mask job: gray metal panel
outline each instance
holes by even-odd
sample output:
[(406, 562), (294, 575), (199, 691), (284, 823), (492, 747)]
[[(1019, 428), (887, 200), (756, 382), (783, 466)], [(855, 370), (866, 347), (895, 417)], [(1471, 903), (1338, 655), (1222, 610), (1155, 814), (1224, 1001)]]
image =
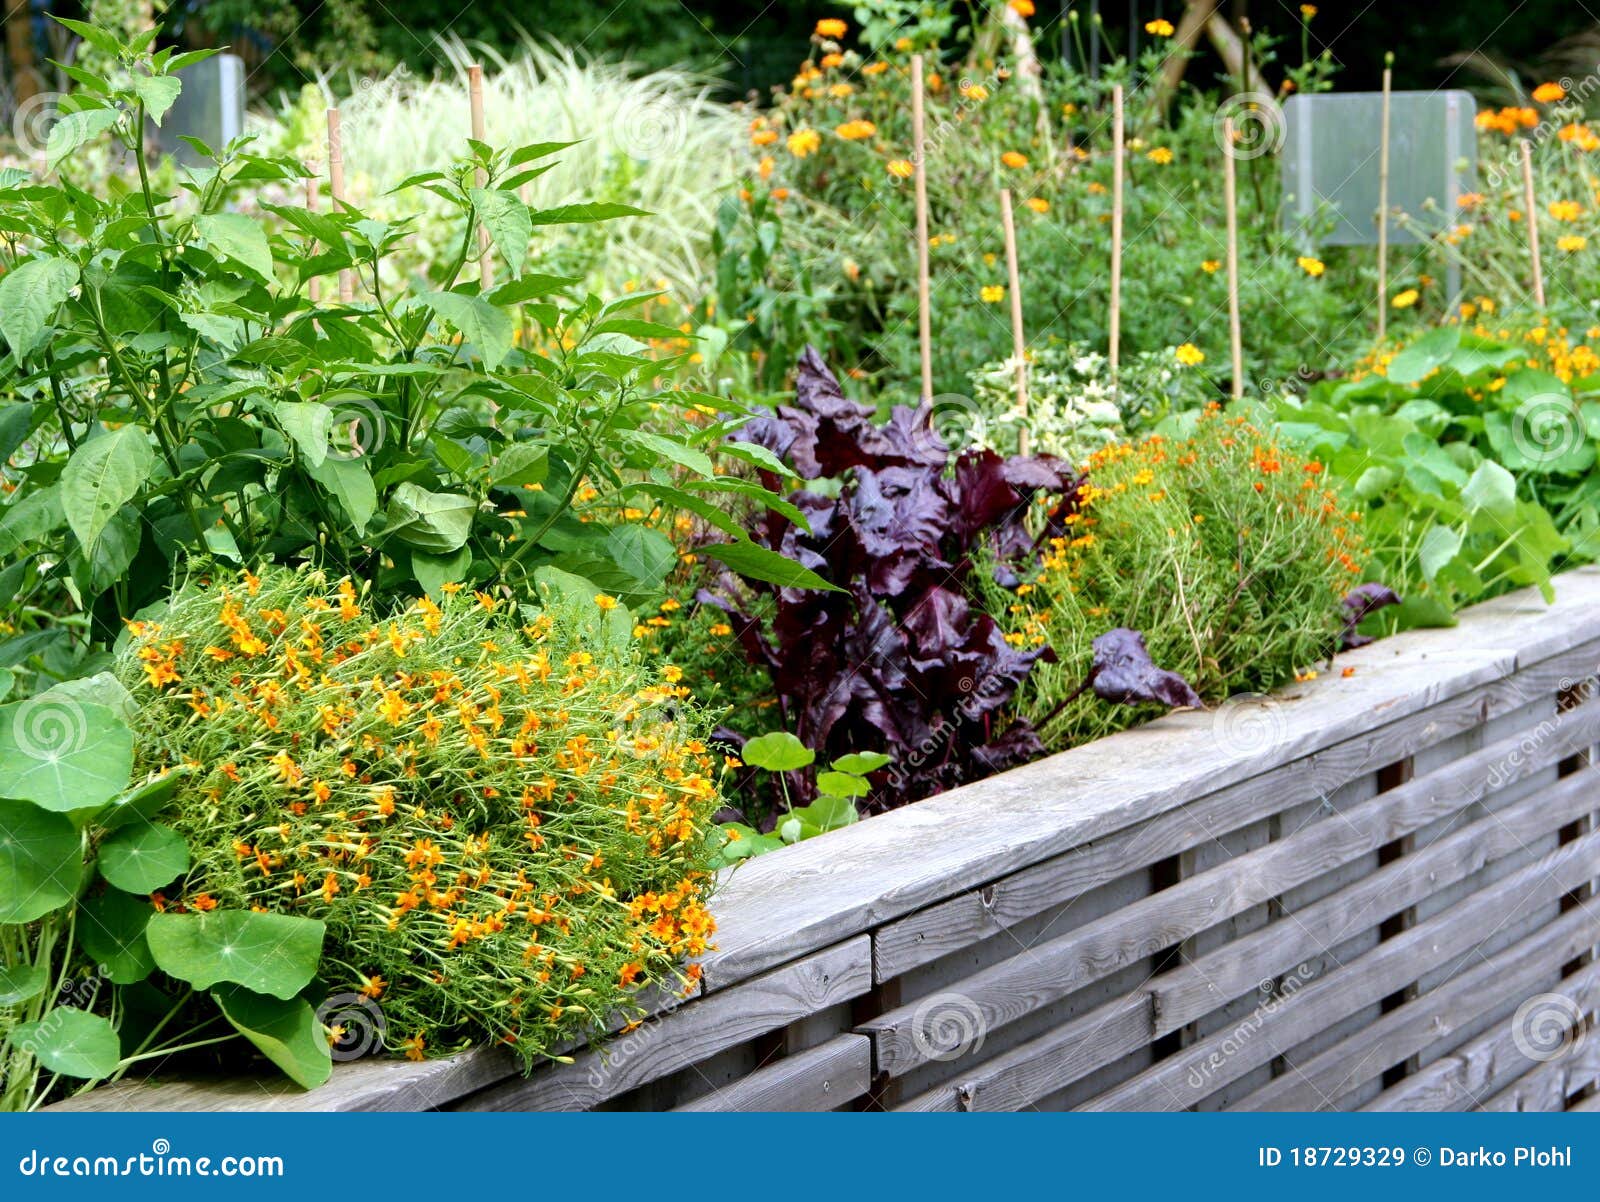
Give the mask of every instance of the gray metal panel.
[(239, 56), (223, 52), (178, 72), (182, 85), (180, 95), (163, 122), (158, 134), (161, 147), (181, 162), (193, 164), (201, 161), (194, 150), (180, 140), (180, 136), (194, 137), (219, 151), (231, 140), (243, 134), (246, 96), (244, 62)]
[[(1379, 91), (1291, 96), (1283, 105), (1285, 138), (1282, 156), (1284, 183), (1283, 221), (1288, 228), (1311, 228), (1324, 245), (1376, 244), (1382, 95)], [(1420, 242), (1431, 232), (1454, 223), (1459, 195), (1474, 188), (1476, 173), (1475, 101), (1467, 91), (1391, 93), (1390, 211), (1389, 236), (1391, 243)], [(1321, 215), (1336, 219), (1330, 233), (1318, 229)]]

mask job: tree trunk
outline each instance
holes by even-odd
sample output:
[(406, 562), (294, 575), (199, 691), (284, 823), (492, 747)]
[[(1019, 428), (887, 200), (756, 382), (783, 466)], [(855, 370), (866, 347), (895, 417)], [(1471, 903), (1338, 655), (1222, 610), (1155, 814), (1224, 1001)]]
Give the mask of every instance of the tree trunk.
[(1163, 113), (1182, 82), (1190, 54), (1196, 47), (1200, 34), (1217, 10), (1219, 0), (1190, 0), (1178, 24), (1171, 43), (1172, 49), (1162, 65), (1156, 97), (1156, 107)]

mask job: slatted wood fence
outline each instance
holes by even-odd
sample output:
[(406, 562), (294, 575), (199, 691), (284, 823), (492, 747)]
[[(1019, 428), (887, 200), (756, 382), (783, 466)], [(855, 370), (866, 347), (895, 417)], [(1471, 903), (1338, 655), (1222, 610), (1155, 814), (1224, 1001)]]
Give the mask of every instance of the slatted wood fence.
[(715, 904), (721, 930), (698, 993), (605, 1044), (524, 1077), (493, 1049), (422, 1064), (373, 1059), (339, 1066), (330, 1085), (308, 1094), (269, 1079), (119, 1084), (71, 1103), (74, 1109), (898, 1109), (932, 1111), (1040, 1109), (1590, 1109), (1600, 1107), (1600, 1034), (1590, 1032), (1600, 997), (1596, 744), (1600, 744), (1600, 571), (1563, 576), (1555, 606), (1523, 593), (1476, 608), (1454, 629), (1411, 633), (1341, 656), (1329, 672), (1271, 697), (1236, 700), (1212, 712), (1182, 713), (757, 860), (736, 871)]

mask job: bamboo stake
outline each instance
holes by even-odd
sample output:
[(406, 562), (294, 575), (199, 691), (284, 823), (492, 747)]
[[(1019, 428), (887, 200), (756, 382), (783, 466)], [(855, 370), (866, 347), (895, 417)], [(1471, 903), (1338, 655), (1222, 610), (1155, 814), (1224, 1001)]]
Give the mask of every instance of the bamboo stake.
[(1531, 157), (1531, 144), (1526, 138), (1521, 141), (1521, 155), (1526, 215), (1531, 261), (1535, 305), (1542, 309), (1546, 305), (1540, 251), (1536, 202)]
[[(339, 109), (333, 106), (327, 112), (330, 195), (335, 209), (344, 210), (346, 200), (341, 124)], [(342, 304), (352, 303), (354, 296), (354, 275), (352, 269), (346, 268), (339, 272), (339, 297)]]
[[(1379, 199), (1377, 257), (1377, 341), (1382, 344), (1386, 336), (1388, 279), (1387, 274), (1390, 159), (1390, 120), (1392, 69), (1387, 64), (1383, 70), (1382, 87), (1379, 177)], [(1387, 57), (1392, 61), (1392, 54)]]
[(1229, 298), (1229, 325), (1232, 368), (1232, 399), (1236, 402), (1242, 399), (1243, 389), (1242, 342), (1240, 318), (1238, 268), (1236, 176), (1233, 135), (1234, 129), (1232, 119), (1224, 119), (1224, 175), (1227, 245), (1227, 278)]
[[(315, 212), (318, 207), (318, 181), (316, 175), (306, 177), (304, 181), (304, 206), (308, 211)], [(308, 283), (308, 294), (310, 302), (314, 305), (319, 304), (321, 295), (320, 278), (312, 277)], [(315, 249), (314, 242), (311, 249)]]
[(930, 285), (929, 244), (926, 177), (923, 56), (918, 54), (912, 57), (912, 110), (915, 201), (915, 231), (918, 260), (918, 320), (922, 401), (931, 401), (932, 391)]
[(1124, 102), (1122, 84), (1113, 86), (1113, 163), (1112, 230), (1108, 358), (1111, 381), (1115, 384), (1119, 369), (1122, 263), (1124, 177)]
[[(1025, 357), (1026, 351), (1016, 236), (1011, 193), (1009, 189), (1002, 189), (1000, 195), (1010, 298), (1010, 311), (1013, 339), (1013, 357), (1016, 363), (1016, 405), (1020, 414), (1026, 416), (1028, 409), (1027, 371)], [(1026, 455), (1029, 449), (1028, 432), (1024, 424), (1019, 433), (1019, 453)]]
[[(480, 65), (474, 64), (469, 67), (469, 86), (471, 133), (472, 138), (480, 143), (486, 141), (486, 130), (482, 83), (482, 70)], [(479, 230), (480, 262), (480, 291), (488, 291), (493, 285), (493, 267), (490, 235), (486, 226), (480, 223)], [(480, 167), (476, 174), (477, 187), (481, 189), (486, 187), (488, 180), (486, 171)]]

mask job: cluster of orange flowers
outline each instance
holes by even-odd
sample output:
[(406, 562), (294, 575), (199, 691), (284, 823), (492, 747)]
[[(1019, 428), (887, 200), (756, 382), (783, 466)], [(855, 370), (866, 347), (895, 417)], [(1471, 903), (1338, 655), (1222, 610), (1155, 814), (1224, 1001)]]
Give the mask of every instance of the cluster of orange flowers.
[[(322, 975), (333, 984), (381, 991), (393, 1047), (414, 1055), (487, 1033), (532, 1060), (557, 1041), (627, 1005), (638, 988), (706, 950), (714, 925), (704, 905), (719, 766), (702, 740), (705, 730), (674, 671), (647, 668), (629, 652), (602, 652), (554, 610), (523, 622), (503, 597), (447, 586), (440, 602), (422, 597), (402, 611), (376, 619), (349, 580), (330, 590), (318, 573), (276, 570), (180, 595), (163, 618), (129, 624), (133, 647), (123, 676), (143, 705), (140, 721), (152, 767), (188, 766), (175, 824), (187, 835), (197, 861), (167, 907), (255, 907), (320, 918), (329, 926)], [(693, 966), (679, 978), (693, 989)]]

